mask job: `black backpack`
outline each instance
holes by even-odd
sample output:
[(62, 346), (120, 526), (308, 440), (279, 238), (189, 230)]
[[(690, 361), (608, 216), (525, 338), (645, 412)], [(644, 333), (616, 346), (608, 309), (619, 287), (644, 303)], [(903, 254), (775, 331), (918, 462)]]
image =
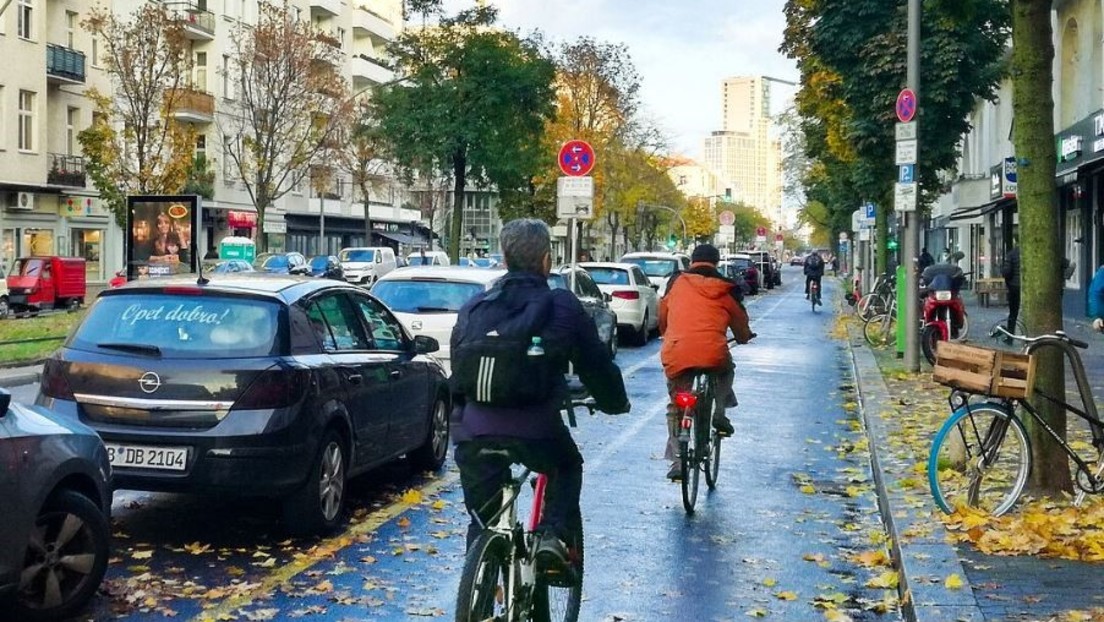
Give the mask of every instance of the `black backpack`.
[(550, 399), (555, 389), (562, 365), (553, 345), (542, 339), (541, 347), (546, 351), (543, 356), (529, 356), (534, 337), (539, 337), (552, 316), (552, 290), (527, 287), (495, 287), (483, 298), (461, 311), (456, 330), (464, 329), (462, 333), (454, 334), (451, 355), (453, 392), (462, 394), (468, 401), (491, 406), (519, 408), (543, 403)]

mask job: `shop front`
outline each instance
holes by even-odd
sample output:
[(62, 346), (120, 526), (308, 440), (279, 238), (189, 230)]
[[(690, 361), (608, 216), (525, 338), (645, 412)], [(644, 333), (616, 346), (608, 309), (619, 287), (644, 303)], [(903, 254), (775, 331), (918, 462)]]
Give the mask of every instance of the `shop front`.
[(1087, 292), (1095, 267), (1104, 260), (1102, 209), (1104, 202), (1104, 110), (1100, 110), (1059, 132), (1056, 140), (1058, 161), (1056, 169), (1062, 254), (1070, 263), (1071, 268), (1064, 283), (1063, 312), (1082, 317), (1087, 314)]

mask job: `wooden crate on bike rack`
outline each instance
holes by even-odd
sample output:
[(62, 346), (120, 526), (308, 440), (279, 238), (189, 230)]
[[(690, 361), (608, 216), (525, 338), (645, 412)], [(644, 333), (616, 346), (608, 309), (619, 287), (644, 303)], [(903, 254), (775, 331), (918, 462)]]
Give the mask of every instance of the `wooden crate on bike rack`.
[(947, 386), (970, 392), (1007, 398), (1024, 399), (1030, 397), (1034, 383), (1035, 369), (1035, 358), (1023, 354), (939, 340), (937, 347), (937, 359), (933, 371), (933, 380)]

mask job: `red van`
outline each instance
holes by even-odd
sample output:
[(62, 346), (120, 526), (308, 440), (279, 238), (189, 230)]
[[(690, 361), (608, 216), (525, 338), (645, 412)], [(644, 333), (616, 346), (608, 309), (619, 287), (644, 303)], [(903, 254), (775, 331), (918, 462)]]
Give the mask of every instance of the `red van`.
[(86, 263), (84, 258), (52, 257), (26, 257), (18, 259), (14, 264), (6, 280), (9, 291), (9, 302), (12, 312), (35, 311), (52, 308), (72, 308), (83, 304), (86, 294)]

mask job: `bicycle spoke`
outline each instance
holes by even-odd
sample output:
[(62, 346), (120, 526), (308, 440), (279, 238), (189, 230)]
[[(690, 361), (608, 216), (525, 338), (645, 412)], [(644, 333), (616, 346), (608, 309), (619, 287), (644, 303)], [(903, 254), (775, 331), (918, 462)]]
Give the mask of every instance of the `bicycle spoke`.
[(929, 460), (929, 479), (937, 504), (945, 511), (952, 511), (963, 504), (996, 515), (1006, 512), (1015, 502), (1024, 487), (1030, 468), (1030, 446), (1022, 425), (1002, 407), (990, 404), (960, 408), (951, 416), (935, 438)]

